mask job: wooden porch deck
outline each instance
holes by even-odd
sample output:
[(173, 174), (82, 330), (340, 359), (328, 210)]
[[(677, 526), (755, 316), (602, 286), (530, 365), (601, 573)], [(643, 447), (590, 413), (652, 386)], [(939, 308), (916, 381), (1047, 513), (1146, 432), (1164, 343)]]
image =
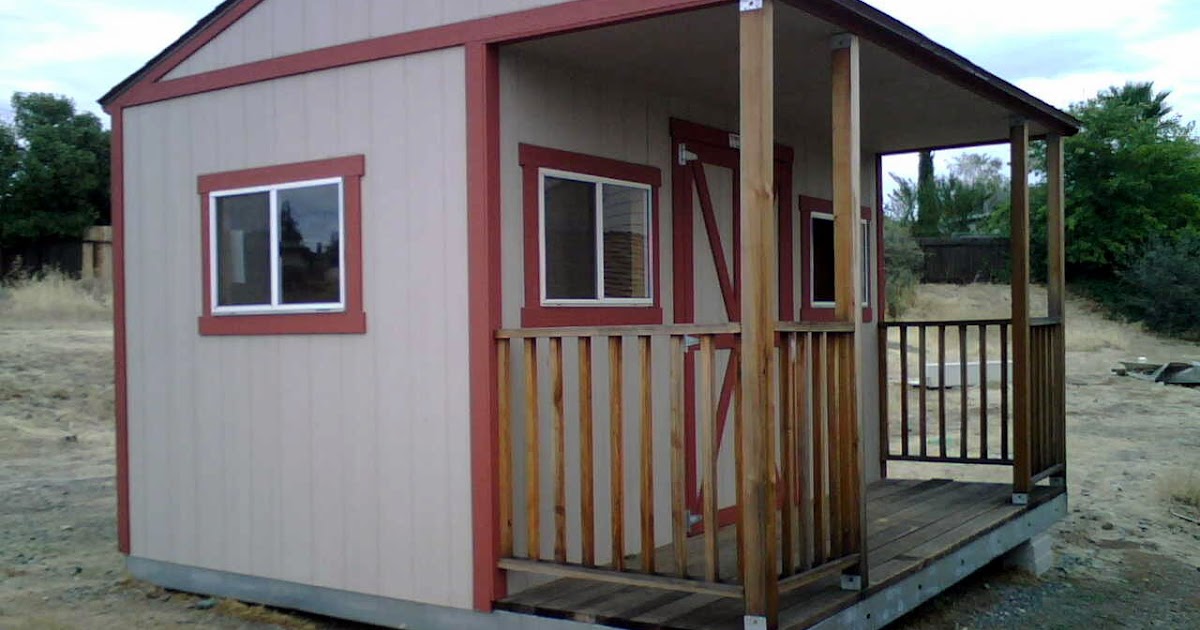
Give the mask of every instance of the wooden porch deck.
[[(1011, 484), (973, 483), (939, 480), (884, 480), (868, 486), (868, 542), (871, 585), (864, 594), (841, 590), (837, 574), (780, 596), (780, 628), (807, 628), (832, 616), (866, 596), (904, 581), (924, 568), (1064, 492), (1063, 487), (1037, 486), (1027, 506), (1011, 505)], [(687, 630), (730, 630), (743, 628), (743, 602), (739, 599), (565, 577), (518, 593), (498, 602), (496, 608), (513, 612), (629, 628)], [(731, 526), (722, 531), (720, 542), (723, 551), (736, 543)]]

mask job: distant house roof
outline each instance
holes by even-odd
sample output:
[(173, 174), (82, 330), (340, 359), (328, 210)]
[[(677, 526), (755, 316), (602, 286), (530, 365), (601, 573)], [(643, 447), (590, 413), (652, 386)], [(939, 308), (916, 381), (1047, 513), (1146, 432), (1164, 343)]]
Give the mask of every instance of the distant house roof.
[[(792, 6), (866, 37), (907, 58), (929, 71), (956, 82), (1023, 115), (1043, 121), (1047, 127), (1068, 135), (1076, 133), (1082, 125), (1077, 119), (979, 66), (950, 49), (936, 42), (893, 17), (859, 0), (781, 0)], [(217, 26), (227, 14), (247, 3), (257, 4), (258, 0), (224, 0), (179, 38), (131, 75), (116, 85), (98, 100), (106, 107), (157, 69), (175, 53)], [(680, 7), (695, 5), (694, 1), (680, 0)]]

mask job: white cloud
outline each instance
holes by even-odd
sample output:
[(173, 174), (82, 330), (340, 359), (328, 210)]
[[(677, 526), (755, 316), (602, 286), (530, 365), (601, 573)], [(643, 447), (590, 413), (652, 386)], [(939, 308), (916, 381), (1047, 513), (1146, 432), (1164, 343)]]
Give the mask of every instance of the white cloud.
[[(1092, 97), (1103, 88), (1132, 81), (1154, 81), (1156, 89), (1173, 91), (1168, 103), (1186, 120), (1200, 120), (1200, 43), (1200, 12), (1190, 0), (1142, 0), (1136, 3), (1094, 0), (1009, 0), (1003, 3), (960, 0), (869, 0), (869, 2), (970, 59), (998, 51), (1012, 55), (1023, 42), (1037, 42), (1047, 48), (1018, 51), (1034, 62), (1008, 65), (1020, 69), (1018, 75), (1005, 77), (1030, 93), (1062, 109)], [(916, 155), (887, 157), (885, 170), (907, 178), (916, 178), (917, 162)], [(1103, 52), (1103, 56), (1075, 66), (1062, 56), (1083, 49)], [(939, 152), (936, 166), (943, 172), (958, 151)], [(1007, 147), (983, 150), (1007, 161)], [(886, 178), (885, 191), (892, 190), (891, 177)]]
[(148, 60), (185, 32), (201, 17), (215, 6), (215, 0), (173, 0), (166, 2), (151, 0), (131, 0), (100, 2), (85, 0), (0, 0), (0, 100), (6, 102), (12, 92), (43, 91), (66, 94), (74, 99), (79, 107), (99, 113), (95, 100), (114, 85), (139, 68)]
[(960, 45), (977, 44), (982, 41), (1034, 35), (1082, 33), (1102, 33), (1135, 36), (1160, 27), (1169, 20), (1169, 10), (1172, 0), (1143, 0), (1136, 2), (1109, 0), (1007, 0), (1003, 2), (981, 2), (977, 0), (868, 0), (868, 2), (940, 42), (956, 48)]

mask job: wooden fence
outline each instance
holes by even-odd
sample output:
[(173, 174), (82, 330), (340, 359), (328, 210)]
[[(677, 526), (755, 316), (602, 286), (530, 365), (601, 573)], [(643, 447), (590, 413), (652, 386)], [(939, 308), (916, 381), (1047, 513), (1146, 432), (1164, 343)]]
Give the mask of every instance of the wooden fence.
[(924, 255), (924, 262), (921, 281), (927, 283), (942, 283), (965, 284), (976, 282), (1006, 281), (1009, 275), (1010, 241), (1005, 237), (966, 236), (947, 238), (918, 238), (917, 241)]
[(0, 249), (0, 278), (18, 273), (33, 274), (52, 269), (56, 269), (73, 277), (111, 282), (112, 274), (112, 228), (108, 226), (94, 226), (86, 230), (82, 239), (73, 241), (69, 240), (44, 241), (13, 246)]

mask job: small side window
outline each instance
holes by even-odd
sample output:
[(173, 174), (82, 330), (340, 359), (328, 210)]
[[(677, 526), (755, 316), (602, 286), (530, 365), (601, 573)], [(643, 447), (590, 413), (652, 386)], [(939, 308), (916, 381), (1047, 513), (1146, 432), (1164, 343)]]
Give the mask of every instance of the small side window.
[(361, 180), (364, 170), (363, 156), (342, 158), (200, 176), (198, 185), (203, 207), (204, 311), (199, 320), (202, 335), (357, 333), (366, 332), (361, 293)]

